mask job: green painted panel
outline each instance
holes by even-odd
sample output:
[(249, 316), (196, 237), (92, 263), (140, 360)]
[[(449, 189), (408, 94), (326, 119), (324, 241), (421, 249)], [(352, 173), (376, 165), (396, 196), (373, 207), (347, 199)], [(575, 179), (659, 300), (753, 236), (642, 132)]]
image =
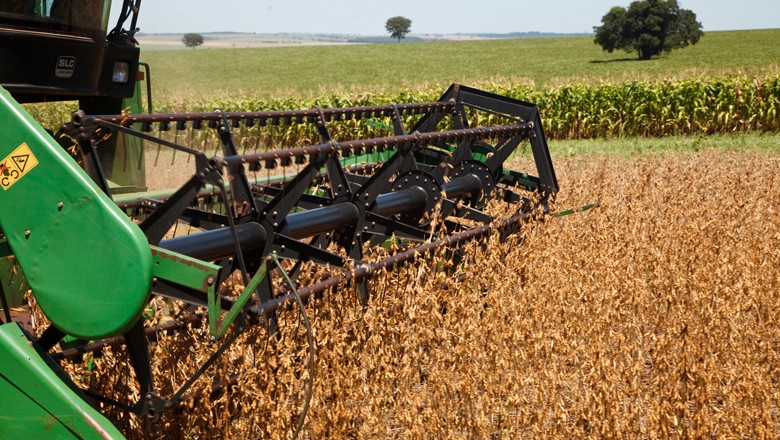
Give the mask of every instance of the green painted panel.
[(0, 326), (0, 374), (0, 438), (7, 439), (59, 438), (110, 439), (124, 438), (121, 433), (102, 415), (86, 401), (86, 397), (44, 353), (40, 352), (36, 344), (24, 334), (18, 324), (12, 323)]
[(206, 262), (181, 254), (154, 246), (150, 246), (153, 258), (153, 270), (154, 276), (204, 293), (214, 290), (221, 266)]
[(124, 333), (136, 322), (148, 300), (152, 276), (151, 254), (148, 243), (140, 229), (105, 195), (101, 192), (86, 174), (62, 149), (11, 97), (4, 89), (0, 88), (0, 166), (6, 168), (0, 177), (0, 225), (42, 310), (57, 327), (70, 335), (92, 340)]

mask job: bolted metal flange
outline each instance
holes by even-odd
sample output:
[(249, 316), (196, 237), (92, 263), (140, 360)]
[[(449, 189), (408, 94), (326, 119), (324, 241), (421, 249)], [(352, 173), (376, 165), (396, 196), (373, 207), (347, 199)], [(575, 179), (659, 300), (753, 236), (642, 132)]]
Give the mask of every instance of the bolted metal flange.
[(474, 160), (467, 160), (460, 163), (450, 174), (452, 180), (470, 175), (476, 176), (481, 181), (481, 191), (477, 194), (472, 194), (470, 201), (472, 207), (478, 209), (484, 208), (486, 202), (490, 197), (496, 187), (496, 180), (488, 166), (481, 162)]
[(410, 170), (399, 175), (394, 181), (391, 187), (391, 193), (416, 187), (420, 188), (426, 195), (425, 206), (421, 212), (401, 214), (400, 218), (403, 222), (411, 224), (417, 224), (422, 219), (431, 215), (442, 198), (442, 188), (438, 181), (430, 173), (420, 170)]

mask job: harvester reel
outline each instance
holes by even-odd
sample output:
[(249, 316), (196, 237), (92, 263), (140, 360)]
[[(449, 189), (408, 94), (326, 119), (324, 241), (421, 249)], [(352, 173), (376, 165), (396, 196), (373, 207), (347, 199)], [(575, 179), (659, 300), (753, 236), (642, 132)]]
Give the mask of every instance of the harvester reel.
[[(82, 182), (61, 200), (96, 200), (109, 206), (99, 212), (106, 217), (93, 239), (123, 231), (142, 244), (134, 257), (123, 247), (89, 249), (100, 258), (111, 259), (119, 255), (144, 267), (124, 275), (144, 278), (131, 281), (145, 289), (139, 293), (148, 305), (149, 297), (164, 297), (181, 303), (185, 314), (153, 328), (144, 328), (143, 308), (130, 310), (135, 324), (99, 335), (108, 339), (50, 354), (58, 360), (118, 344), (123, 334), (141, 398), (138, 402), (118, 402), (119, 396), (95, 396), (104, 402), (153, 418), (182, 404), (191, 387), (247, 327), (264, 322), (270, 335), (277, 332), (277, 310), (347, 284), (356, 287), (362, 304), (371, 305), (368, 280), (375, 274), (425, 256), (439, 248), (459, 250), (463, 243), (495, 232), (514, 231), (520, 224), (546, 209), (558, 186), (536, 105), (453, 84), (437, 102), (285, 111), (188, 113), (157, 115), (75, 115), (62, 131), (74, 138), (83, 157), (84, 169), (95, 184), (83, 185), (88, 176), (79, 170), (71, 175), (57, 169), (61, 183)], [(108, 132), (134, 136), (171, 153), (186, 156), (192, 174), (183, 185), (166, 193), (113, 196), (101, 168), (96, 143)], [(194, 322), (208, 322), (208, 336), (221, 341), (219, 348), (171, 397), (157, 395), (146, 338), (158, 332), (185, 328)], [(8, 240), (0, 240), (0, 249), (16, 255), (22, 269), (38, 270), (30, 283), (34, 294), (70, 302), (69, 279), (42, 270), (49, 255), (28, 251), (26, 238), (17, 232), (28, 224), (2, 220)], [(277, 150), (247, 149), (247, 145), (267, 140), (256, 133), (290, 125), (308, 125), (321, 143)], [(382, 137), (336, 140), (330, 135), (334, 124), (366, 123), (374, 118), (391, 119), (390, 133)], [(522, 142), (530, 142), (536, 173), (506, 171), (505, 163)], [(55, 155), (64, 170), (70, 166), (53, 140), (38, 145), (28, 140), (43, 169)], [(3, 206), (15, 206), (22, 212), (50, 212), (32, 192)], [(489, 210), (488, 201), (498, 192), (506, 202), (519, 206), (515, 215), (503, 219)], [(53, 347), (66, 333), (56, 330), (71, 317), (58, 315), (51, 318), (54, 325), (37, 344)], [(370, 261), (370, 247), (392, 242), (397, 252), (378, 261)], [(468, 117), (489, 112), (498, 125), (482, 126)], [(314, 266), (315, 282), (302, 286), (300, 274)], [(170, 238), (170, 232), (183, 225), (193, 226), (191, 233)], [(186, 145), (198, 132), (208, 141), (203, 145)], [(56, 212), (47, 214), (52, 225), (61, 219)], [(114, 273), (96, 275), (111, 284)], [(231, 291), (225, 287), (236, 280), (237, 288)], [(227, 387), (226, 383), (215, 382), (212, 388)], [(80, 307), (91, 307), (87, 298)], [(120, 210), (136, 221), (122, 217)]]

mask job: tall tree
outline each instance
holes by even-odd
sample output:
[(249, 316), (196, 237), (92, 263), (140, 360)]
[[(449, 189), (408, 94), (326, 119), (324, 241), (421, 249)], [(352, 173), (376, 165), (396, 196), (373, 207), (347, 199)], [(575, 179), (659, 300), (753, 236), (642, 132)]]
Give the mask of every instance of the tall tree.
[(601, 45), (604, 50), (610, 53), (617, 49), (621, 49), (627, 52), (636, 52), (640, 59), (646, 60), (663, 52), (669, 52), (673, 49), (686, 47), (697, 43), (703, 34), (701, 23), (697, 22), (695, 13), (689, 10), (680, 8), (677, 0), (641, 0), (632, 2), (628, 8), (614, 7), (602, 18), (602, 26), (594, 27), (595, 35), (595, 43)]
[(194, 33), (187, 33), (182, 37), (182, 41), (185, 46), (193, 48), (202, 45), (204, 42), (202, 35)]
[(386, 25), (386, 29), (388, 33), (390, 33), (391, 37), (397, 39), (400, 44), (401, 39), (405, 37), (410, 31), (412, 21), (410, 19), (400, 16), (396, 16), (387, 20)]

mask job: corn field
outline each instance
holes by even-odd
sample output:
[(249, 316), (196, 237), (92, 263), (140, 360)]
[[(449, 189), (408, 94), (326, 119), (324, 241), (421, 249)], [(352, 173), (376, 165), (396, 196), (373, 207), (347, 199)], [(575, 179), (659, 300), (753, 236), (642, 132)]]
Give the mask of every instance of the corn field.
[[(679, 135), (780, 130), (780, 73), (760, 77), (735, 75), (722, 77), (699, 77), (673, 80), (631, 81), (623, 83), (571, 84), (540, 90), (528, 86), (491, 83), (477, 85), (482, 90), (538, 104), (547, 136), (552, 139), (568, 139)], [(282, 99), (256, 100), (245, 98), (230, 98), (208, 101), (158, 102), (154, 111), (160, 113), (191, 111), (211, 111), (216, 108), (232, 111), (294, 110), (314, 107), (341, 107), (436, 101), (447, 86), (437, 85), (415, 93), (404, 91), (396, 93), (371, 93), (337, 96), (325, 96), (313, 99)], [(315, 128), (307, 124), (273, 128), (272, 137), (263, 141), (269, 147), (298, 145), (316, 142), (318, 138)], [(72, 104), (28, 105), (33, 116), (47, 127), (57, 127), (63, 122), (62, 117), (75, 109)], [(377, 124), (348, 121), (342, 121), (343, 131), (363, 136), (377, 135)], [(405, 125), (410, 128), (414, 120), (407, 120)], [(337, 123), (330, 127), (338, 131)], [(492, 117), (486, 113), (482, 118)]]
[[(629, 159), (602, 156), (559, 160), (556, 165), (562, 183), (556, 210), (598, 202), (598, 208), (562, 217), (547, 217), (525, 225), (521, 233), (502, 240), (497, 236), (465, 245), (465, 259), (453, 261), (453, 250), (444, 250), (394, 272), (380, 274), (371, 280), (371, 300), (365, 309), (358, 304), (354, 290), (345, 285), (306, 305), (315, 342), (315, 371), (310, 406), (300, 438), (711, 438), (777, 438), (780, 434), (780, 325), (776, 311), (780, 306), (780, 159), (776, 152), (705, 150), (695, 153), (669, 153)], [(281, 337), (269, 339), (261, 327), (241, 338), (218, 366), (196, 385), (200, 391), (240, 370), (239, 382), (227, 392), (203, 396), (153, 426), (115, 411), (108, 414), (132, 438), (291, 438), (307, 396), (309, 347), (299, 311), (291, 309), (280, 312)], [(177, 388), (215, 347), (197, 327), (188, 332), (165, 335), (152, 346), (163, 395)], [(131, 372), (126, 360), (108, 351), (98, 358), (91, 376), (82, 363), (68, 366), (94, 391), (138, 396), (122, 372)]]

